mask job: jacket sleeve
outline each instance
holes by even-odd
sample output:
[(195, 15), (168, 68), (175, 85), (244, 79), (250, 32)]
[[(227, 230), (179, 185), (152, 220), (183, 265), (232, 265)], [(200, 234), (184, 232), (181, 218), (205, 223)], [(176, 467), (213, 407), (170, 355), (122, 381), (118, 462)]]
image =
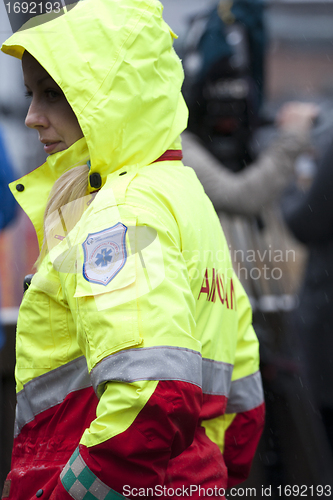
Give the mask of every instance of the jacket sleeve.
[[(252, 315), (250, 305), (244, 291), (239, 291), (237, 305), (239, 318), (238, 327), (238, 339), (230, 392), (226, 412), (225, 423), (224, 450), (223, 455), (228, 471), (228, 488), (232, 487), (247, 479), (259, 440), (264, 427), (265, 407), (261, 375), (259, 371), (259, 362), (258, 341), (252, 326)], [(237, 285), (242, 288), (238, 280)]]
[(249, 167), (238, 173), (231, 172), (218, 161), (200, 142), (193, 134), (185, 131), (182, 136), (184, 163), (194, 169), (208, 196), (211, 200), (216, 210), (243, 215), (258, 215), (265, 205), (278, 197), (291, 180), (294, 172), (294, 164), (298, 155), (305, 151), (309, 144), (309, 139), (306, 134), (293, 132), (281, 132), (269, 147)]
[[(91, 498), (109, 498), (119, 496), (129, 496), (133, 488), (152, 488), (163, 484), (169, 460), (179, 454), (191, 444), (197, 424), (202, 398), (201, 383), (199, 379), (201, 361), (200, 344), (190, 335), (194, 327), (194, 301), (186, 271), (186, 266), (179, 251), (179, 242), (175, 241), (172, 230), (167, 231), (161, 222), (148, 221), (146, 216), (145, 221), (156, 233), (156, 239), (138, 253), (130, 250), (126, 263), (118, 274), (118, 281), (114, 280), (110, 283), (115, 289), (105, 292), (96, 285), (93, 295), (80, 291), (80, 281), (84, 288), (88, 282), (77, 275), (76, 293), (70, 305), (77, 323), (79, 345), (85, 354), (94, 388), (100, 399), (97, 407), (96, 418), (84, 433), (78, 447), (61, 474), (57, 487), (51, 498), (59, 500), (68, 498), (81, 499), (88, 491)], [(179, 272), (176, 278), (167, 270), (176, 260)], [(130, 222), (128, 218), (124, 223), (130, 232)]]

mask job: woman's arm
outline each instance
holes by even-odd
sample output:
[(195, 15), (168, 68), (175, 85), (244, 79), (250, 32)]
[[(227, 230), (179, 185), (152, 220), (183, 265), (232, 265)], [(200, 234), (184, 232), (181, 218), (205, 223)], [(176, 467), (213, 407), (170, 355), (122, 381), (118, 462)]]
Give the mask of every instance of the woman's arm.
[[(96, 417), (85, 431), (75, 452), (63, 470), (56, 488), (51, 496), (52, 500), (81, 499), (83, 491), (96, 488), (112, 499), (126, 494), (126, 488), (152, 488), (164, 484), (169, 461), (188, 447), (193, 440), (202, 404), (200, 343), (193, 337), (195, 304), (188, 280), (185, 261), (179, 254), (178, 277), (176, 283), (173, 274), (169, 271), (178, 255), (171, 227), (166, 228), (160, 219), (141, 208), (136, 210), (136, 217), (125, 215), (133, 211), (122, 206), (122, 218), (129, 231), (134, 227), (136, 232), (131, 237), (131, 250), (124, 266), (108, 288), (97, 284), (93, 290), (82, 273), (68, 276), (66, 283), (69, 305), (77, 325), (78, 342), (86, 358), (93, 386), (100, 399), (96, 411)], [(133, 251), (135, 244), (145, 238), (148, 226), (156, 237), (141, 257)], [(100, 224), (110, 224), (113, 212), (112, 208), (97, 213)], [(153, 262), (147, 268), (140, 264), (142, 258), (147, 266), (148, 255)], [(145, 270), (150, 277), (147, 281)]]

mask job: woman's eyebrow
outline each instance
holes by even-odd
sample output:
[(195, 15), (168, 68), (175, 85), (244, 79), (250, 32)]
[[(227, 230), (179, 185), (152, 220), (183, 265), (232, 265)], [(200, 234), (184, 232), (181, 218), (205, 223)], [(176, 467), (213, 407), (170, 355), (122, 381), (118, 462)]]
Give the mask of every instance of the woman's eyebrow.
[[(36, 84), (39, 85), (44, 81), (48, 79), (52, 79), (53, 78), (49, 75), (44, 75), (46, 76), (42, 77), (36, 81)], [(25, 87), (29, 88), (29, 85), (28, 84), (24, 82)]]
[(43, 77), (38, 80), (37, 79), (37, 83), (36, 81), (37, 85), (40, 85), (43, 81), (48, 79), (52, 79), (53, 78), (49, 75), (47, 75)]

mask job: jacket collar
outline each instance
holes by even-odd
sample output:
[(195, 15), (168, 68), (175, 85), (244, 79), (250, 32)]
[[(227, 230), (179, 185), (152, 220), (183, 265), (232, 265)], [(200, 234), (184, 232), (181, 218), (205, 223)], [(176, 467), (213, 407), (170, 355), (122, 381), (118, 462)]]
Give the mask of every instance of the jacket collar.
[(66, 150), (49, 156), (44, 164), (9, 185), (12, 192), (17, 201), (30, 218), (35, 228), (40, 247), (43, 240), (43, 218), (49, 194), (54, 183), (64, 172), (87, 162), (89, 158), (89, 152), (85, 138), (82, 138)]

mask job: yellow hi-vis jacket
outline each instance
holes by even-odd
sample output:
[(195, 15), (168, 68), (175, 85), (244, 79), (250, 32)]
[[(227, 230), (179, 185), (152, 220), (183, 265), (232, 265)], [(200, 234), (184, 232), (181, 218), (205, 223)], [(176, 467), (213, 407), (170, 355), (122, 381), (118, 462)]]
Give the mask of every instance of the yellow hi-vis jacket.
[[(35, 18), (5, 43), (1, 50), (20, 59), (25, 49), (35, 57), (61, 88), (77, 117), (84, 137), (64, 151), (48, 157), (46, 163), (11, 185), (13, 193), (33, 222), (40, 245), (45, 236), (49, 250), (23, 299), (18, 318), (16, 352), (17, 407), (12, 465), (5, 487), (8, 499), (31, 500), (37, 493), (51, 499), (105, 499), (142, 496), (171, 497), (187, 496), (189, 487), (193, 498), (208, 496), (215, 487), (223, 498), (223, 489), (246, 478), (263, 425), (263, 395), (258, 365), (258, 341), (251, 325), (251, 309), (247, 298), (232, 268), (227, 245), (212, 205), (192, 169), (181, 164), (179, 136), (187, 123), (187, 110), (180, 92), (183, 78), (182, 66), (172, 47), (174, 35), (162, 19), (162, 5), (156, 0), (84, 0), (63, 14)], [(43, 235), (43, 216), (50, 189), (64, 171), (89, 162), (89, 192), (82, 202), (84, 209), (80, 219), (71, 229), (71, 219), (78, 202), (73, 202), (50, 216)], [(96, 189), (96, 178), (101, 180), (101, 189)]]

